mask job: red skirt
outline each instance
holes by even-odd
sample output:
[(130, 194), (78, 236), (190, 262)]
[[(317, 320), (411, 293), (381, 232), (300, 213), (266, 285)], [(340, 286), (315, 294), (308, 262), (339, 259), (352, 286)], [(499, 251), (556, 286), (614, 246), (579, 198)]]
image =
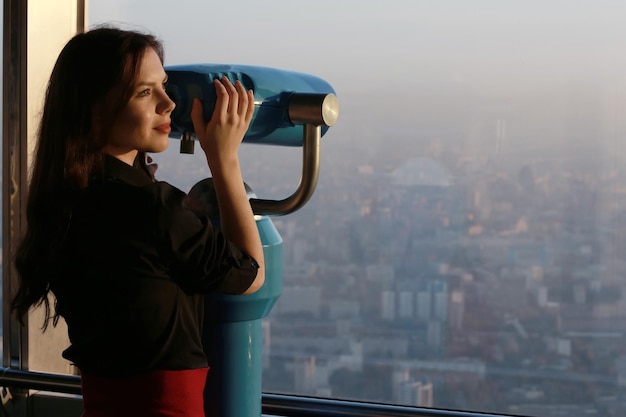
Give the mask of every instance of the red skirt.
[(160, 417), (205, 417), (203, 393), (205, 385), (208, 368), (202, 368), (191, 370), (155, 371), (136, 376), (124, 378), (104, 378), (82, 373), (81, 377), (84, 411), (81, 417), (137, 417), (141, 416)]

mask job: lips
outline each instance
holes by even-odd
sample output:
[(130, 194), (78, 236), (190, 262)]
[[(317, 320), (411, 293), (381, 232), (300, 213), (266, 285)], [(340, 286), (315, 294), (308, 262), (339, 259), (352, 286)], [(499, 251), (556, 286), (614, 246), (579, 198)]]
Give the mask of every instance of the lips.
[(158, 126), (154, 128), (156, 130), (160, 132), (168, 134), (171, 132), (171, 128), (170, 123), (165, 123), (163, 124)]

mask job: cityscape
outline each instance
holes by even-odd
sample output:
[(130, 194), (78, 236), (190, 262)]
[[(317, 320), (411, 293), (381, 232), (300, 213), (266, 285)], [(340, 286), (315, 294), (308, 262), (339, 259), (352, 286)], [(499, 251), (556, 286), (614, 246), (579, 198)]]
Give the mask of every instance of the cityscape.
[[(218, 3), (183, 1), (173, 6), (167, 1), (89, 0), (88, 25), (112, 22), (153, 30), (166, 44), (166, 65), (205, 62), (241, 63), (296, 70), (322, 77), (335, 87), (340, 105), (338, 121), (322, 139), (320, 179), (312, 199), (296, 213), (270, 217), (283, 239), (282, 293), (267, 317), (262, 319), (263, 392), (420, 407), (534, 417), (626, 417), (626, 65), (623, 2), (612, 0), (593, 2), (504, 2), (493, 0), (430, 2), (265, 2), (243, 1)], [(283, 199), (297, 188), (302, 162), (301, 149), (243, 144), (240, 152), (245, 181), (260, 198)], [(186, 191), (210, 173), (198, 145), (194, 155), (180, 155), (178, 140), (172, 139), (169, 151), (152, 156), (159, 167), (156, 176)]]
[[(626, 248), (626, 174), (619, 142), (624, 133), (591, 114), (555, 121), (553, 116), (521, 121), (515, 117), (518, 103), (509, 103), (507, 115), (501, 112), (502, 105), (483, 105), (469, 117), (454, 115), (444, 121), (436, 116), (436, 107), (413, 118), (411, 126), (388, 122), (381, 128), (367, 124), (356, 96), (346, 97), (339, 122), (322, 140), (320, 182), (310, 202), (296, 213), (271, 218), (284, 240), (283, 292), (269, 315), (263, 319), (263, 391), (403, 405), (547, 417), (587, 415), (620, 416), (626, 412), (626, 352), (624, 321), (626, 315), (626, 264), (621, 255)], [(298, 182), (302, 150), (244, 144), (241, 154), (245, 180), (261, 198), (280, 198), (291, 194)], [(174, 139), (170, 151), (153, 157), (159, 165), (158, 176), (186, 190), (209, 173), (199, 149), (194, 156), (179, 155)]]
[[(285, 242), (284, 290), (269, 317), (264, 320), (264, 391), (417, 406), (547, 417), (584, 415), (621, 416), (626, 412), (626, 400), (622, 393), (626, 378), (626, 346), (624, 338), (626, 263), (621, 255), (626, 248), (626, 214), (624, 154), (619, 152), (623, 132), (605, 133), (595, 114), (571, 115), (555, 126), (554, 115), (522, 125), (515, 117), (517, 103), (510, 103), (510, 119), (487, 110), (464, 122), (449, 121), (445, 127), (428, 126), (435, 118), (427, 114), (415, 129), (391, 128), (384, 139), (363, 137), (371, 156), (364, 156), (362, 150), (344, 147), (339, 126), (323, 144), (322, 157), (330, 171), (323, 176), (312, 202), (297, 213), (273, 219)], [(265, 156), (255, 147), (249, 171), (267, 173), (271, 150)], [(265, 186), (286, 183), (278, 171)], [(545, 132), (546, 138), (524, 139), (531, 132)], [(573, 100), (569, 107), (576, 113), (583, 105)], [(297, 162), (297, 157), (278, 158)]]

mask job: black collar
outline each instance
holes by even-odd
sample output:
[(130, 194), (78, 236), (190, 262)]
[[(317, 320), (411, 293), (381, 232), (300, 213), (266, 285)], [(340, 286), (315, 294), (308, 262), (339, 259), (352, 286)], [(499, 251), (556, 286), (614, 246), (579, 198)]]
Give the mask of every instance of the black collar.
[(109, 155), (105, 155), (104, 164), (104, 178), (121, 181), (130, 185), (139, 187), (149, 185), (153, 183), (153, 181), (150, 177), (141, 167), (137, 162), (133, 167), (124, 162), (116, 158)]

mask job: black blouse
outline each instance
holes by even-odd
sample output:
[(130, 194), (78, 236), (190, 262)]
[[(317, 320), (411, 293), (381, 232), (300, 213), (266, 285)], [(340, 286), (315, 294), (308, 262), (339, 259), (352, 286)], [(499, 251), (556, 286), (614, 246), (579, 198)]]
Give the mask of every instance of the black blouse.
[(212, 227), (208, 219), (199, 217), (185, 207), (185, 193), (164, 182), (155, 182), (140, 168), (130, 166), (112, 157), (106, 157), (104, 176), (93, 179), (88, 187), (81, 192), (73, 208), (70, 222), (59, 256), (59, 269), (52, 280), (51, 288), (57, 299), (57, 310), (67, 323), (71, 345), (62, 355), (84, 371), (103, 376), (124, 376), (152, 370), (194, 369), (207, 366), (202, 347), (200, 331), (203, 312), (203, 294), (215, 291), (237, 294), (245, 291), (255, 279), (258, 268), (258, 263), (226, 240), (222, 233)]

